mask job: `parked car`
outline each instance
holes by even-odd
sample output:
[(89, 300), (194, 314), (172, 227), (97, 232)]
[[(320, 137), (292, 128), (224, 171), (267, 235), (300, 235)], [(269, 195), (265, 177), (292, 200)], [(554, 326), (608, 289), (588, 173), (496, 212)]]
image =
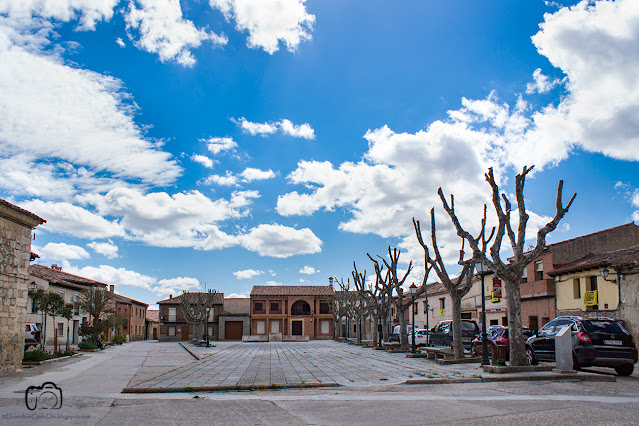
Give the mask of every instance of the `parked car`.
[[(426, 329), (416, 329), (415, 336), (415, 342), (416, 346), (426, 346), (428, 343), (428, 339), (429, 331)], [(409, 343), (412, 343), (412, 335), (409, 335)]]
[(573, 343), (573, 364), (575, 369), (592, 366), (611, 367), (620, 375), (625, 376), (631, 375), (638, 360), (638, 354), (633, 337), (619, 322), (609, 318), (585, 318), (572, 316), (570, 317), (558, 317), (543, 326), (536, 335), (529, 338), (526, 343), (526, 353), (530, 364), (536, 364), (540, 361), (555, 362), (555, 336), (563, 327), (571, 327)]
[(32, 346), (38, 346), (40, 343), (40, 330), (38, 330), (37, 325), (33, 323), (26, 323), (25, 332), (25, 350)]
[[(391, 342), (400, 342), (400, 325), (396, 325), (393, 329), (393, 331), (388, 337), (388, 341)], [(413, 326), (407, 323), (406, 327), (409, 343), (411, 342), (411, 334), (413, 330)]]
[[(492, 346), (506, 346), (506, 356), (509, 357), (509, 341), (508, 336), (509, 330), (507, 326), (492, 326), (487, 330), (488, 346), (490, 352)], [(475, 354), (482, 355), (483, 351), (481, 333), (472, 341), (472, 350)], [(524, 339), (526, 340), (533, 335), (533, 331), (526, 327), (523, 327), (523, 331)]]
[[(453, 346), (453, 339), (452, 320), (445, 320), (437, 323), (429, 332), (429, 337), (431, 345), (436, 346)], [(476, 322), (471, 320), (462, 320), (462, 341), (465, 349), (470, 350), (472, 341), (477, 334), (479, 334), (479, 328)]]

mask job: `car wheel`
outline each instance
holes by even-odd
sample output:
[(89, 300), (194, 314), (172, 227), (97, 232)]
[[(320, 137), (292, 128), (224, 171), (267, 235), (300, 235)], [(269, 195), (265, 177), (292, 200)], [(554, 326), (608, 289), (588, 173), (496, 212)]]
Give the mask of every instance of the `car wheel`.
[(574, 354), (573, 355), (573, 369), (577, 371), (581, 371), (582, 366), (581, 365), (576, 358)]
[(634, 365), (630, 364), (619, 366), (614, 368), (617, 374), (621, 376), (629, 376), (633, 373), (634, 369)]
[(539, 363), (538, 362), (531, 347), (526, 346), (526, 355), (529, 365), (536, 365)]

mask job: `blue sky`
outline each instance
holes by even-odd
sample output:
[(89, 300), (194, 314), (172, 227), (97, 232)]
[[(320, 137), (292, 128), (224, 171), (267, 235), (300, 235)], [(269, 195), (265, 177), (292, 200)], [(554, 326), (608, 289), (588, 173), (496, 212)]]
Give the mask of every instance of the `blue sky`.
[(493, 166), (505, 191), (513, 192), (512, 177), (524, 164), (536, 166), (525, 187), (531, 233), (553, 216), (557, 180), (565, 180), (565, 197), (579, 193), (572, 209), (548, 241), (558, 241), (639, 219), (639, 78), (635, 71), (639, 63), (639, 4), (629, 0), (610, 2), (470, 1), (199, 0), (86, 1), (0, 0), (0, 196), (42, 216), (48, 223), (37, 230), (34, 247), (44, 265), (61, 264), (66, 271), (112, 283), (121, 294), (152, 304), (180, 291), (215, 288), (229, 295), (248, 295), (253, 284), (326, 284), (329, 276), (348, 277), (354, 260), (360, 269), (372, 270), (365, 253), (383, 254), (388, 245), (399, 246), (418, 265), (412, 279), (419, 279), (422, 254), (412, 231), (411, 217), (428, 220), (428, 209), (437, 207), (439, 239), (446, 257), (454, 264), (460, 244), (439, 206), (437, 187), (454, 194), (461, 221), (475, 231), (482, 205), (491, 199), (482, 173)]

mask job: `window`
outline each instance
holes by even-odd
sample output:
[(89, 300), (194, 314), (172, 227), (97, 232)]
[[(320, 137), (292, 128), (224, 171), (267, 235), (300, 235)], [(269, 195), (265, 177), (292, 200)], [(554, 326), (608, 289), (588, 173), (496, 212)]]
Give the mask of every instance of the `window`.
[(65, 298), (65, 290), (61, 289), (58, 292), (60, 296), (61, 296), (64, 301)]
[(275, 313), (280, 313), (280, 307), (279, 302), (271, 302), (270, 305), (270, 312)]
[(522, 272), (521, 281), (521, 283), (526, 283), (527, 281), (527, 267), (525, 267)]
[(536, 281), (543, 280), (543, 261), (539, 261), (535, 262), (535, 279)]
[(279, 321), (272, 321), (271, 324), (271, 333), (279, 333), (280, 331), (280, 325)]
[(74, 315), (79, 315), (79, 303), (78, 305), (79, 298), (79, 294), (78, 292), (74, 292), (74, 296), (73, 300), (74, 304)]
[(539, 327), (538, 317), (536, 316), (530, 316), (529, 319), (529, 328), (532, 330), (537, 330)]
[(214, 321), (214, 307), (210, 307), (209, 310), (209, 316), (208, 320), (210, 321)]
[(88, 318), (86, 317), (82, 317), (82, 324), (87, 324), (88, 322)]
[(428, 306), (428, 301), (424, 301), (423, 304), (424, 314), (427, 314), (428, 313), (428, 309), (429, 305)]
[(326, 314), (330, 313), (330, 306), (328, 302), (320, 302), (320, 314)]
[(261, 321), (256, 321), (256, 330), (257, 334), (265, 334), (265, 321), (263, 320), (259, 320)]
[(169, 311), (168, 316), (168, 321), (171, 322), (176, 322), (176, 318), (177, 308), (173, 307), (171, 307), (167, 310)]
[(35, 301), (33, 299), (29, 299), (31, 300), (31, 313), (37, 313), (37, 307)]
[(213, 328), (214, 327), (210, 326), (208, 328), (208, 334), (210, 337), (213, 336)]
[(64, 336), (64, 323), (60, 322), (58, 322), (57, 325), (57, 333), (58, 337), (60, 337)]
[(168, 329), (168, 336), (175, 336), (176, 334), (176, 327), (174, 326), (169, 326)]
[(441, 298), (439, 299), (440, 303), (440, 310), (443, 311), (445, 310), (445, 298)]
[(322, 334), (329, 334), (329, 326), (330, 322), (327, 320), (321, 320), (320, 325), (321, 323), (320, 332)]
[(263, 302), (255, 302), (254, 305), (254, 312), (257, 313), (265, 313), (264, 309), (264, 305)]
[(580, 299), (581, 297), (581, 292), (580, 279), (578, 278), (574, 278), (573, 281), (573, 287), (574, 299)]

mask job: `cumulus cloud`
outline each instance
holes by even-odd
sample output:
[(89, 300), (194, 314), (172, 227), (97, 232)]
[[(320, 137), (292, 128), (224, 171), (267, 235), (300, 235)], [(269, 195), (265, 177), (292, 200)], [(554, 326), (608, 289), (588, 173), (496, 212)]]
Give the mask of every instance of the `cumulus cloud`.
[(60, 260), (88, 259), (90, 256), (88, 252), (81, 247), (64, 243), (47, 243), (44, 247), (36, 249), (38, 253), (42, 258)]
[(180, 277), (176, 278), (159, 280), (157, 285), (152, 287), (152, 290), (160, 296), (165, 297), (172, 295), (177, 295), (185, 291), (196, 291), (201, 290), (201, 285), (197, 279), (188, 277)]
[(549, 77), (543, 74), (540, 68), (537, 68), (533, 73), (533, 82), (527, 84), (526, 93), (531, 94), (536, 92), (542, 94), (547, 93), (560, 83), (560, 80), (556, 78), (552, 79)]
[(230, 119), (239, 126), (242, 131), (251, 135), (260, 135), (264, 136), (276, 133), (278, 130), (283, 134), (299, 138), (309, 139), (310, 140), (315, 139), (314, 129), (307, 122), (297, 126), (287, 119), (283, 119), (278, 122), (264, 122), (266, 123), (251, 122), (242, 117), (238, 119)]
[(233, 272), (233, 274), (238, 280), (247, 279), (251, 279), (264, 273), (264, 271), (249, 269), (245, 270), (244, 270)]
[(196, 62), (191, 50), (199, 47), (205, 41), (209, 41), (215, 46), (225, 45), (228, 41), (224, 35), (219, 35), (212, 32), (196, 28), (192, 21), (184, 18), (181, 9), (179, 0), (132, 0), (125, 15), (126, 24), (132, 40), (137, 47), (148, 52), (157, 54), (162, 62), (173, 61), (185, 66), (193, 66)]
[(212, 168), (214, 164), (212, 159), (203, 155), (201, 155), (195, 154), (191, 156), (191, 159), (195, 162), (200, 164), (207, 168)]
[(107, 242), (93, 242), (86, 245), (96, 252), (103, 255), (108, 258), (111, 259), (119, 257), (118, 254), (118, 246), (110, 240)]
[(231, 150), (237, 147), (237, 143), (233, 139), (229, 137), (210, 137), (212, 138), (200, 140), (207, 143), (207, 149), (215, 155), (219, 154), (221, 152)]
[(239, 175), (244, 182), (251, 182), (257, 180), (263, 180), (270, 179), (276, 176), (276, 173), (271, 170), (262, 170), (255, 168), (247, 168)]
[(277, 224), (262, 224), (254, 228), (247, 233), (238, 237), (240, 244), (245, 248), (251, 251), (256, 252), (261, 256), (267, 256), (279, 258), (287, 258), (294, 255), (309, 254), (317, 253), (321, 251), (322, 241), (308, 228), (299, 229), (292, 228)]
[(307, 265), (305, 266), (299, 270), (299, 273), (304, 274), (311, 275), (313, 274), (321, 272), (313, 267)]
[(232, 293), (228, 295), (225, 295), (225, 298), (250, 298), (250, 294), (246, 293)]
[(239, 180), (237, 176), (233, 175), (233, 173), (228, 170), (224, 176), (215, 174), (210, 175), (205, 179), (204, 179), (203, 183), (208, 185), (212, 184), (216, 184), (222, 186), (237, 186)]
[(115, 40), (118, 45), (123, 48), (127, 46), (121, 37), (117, 37), (116, 40)]
[(305, 0), (262, 0), (258, 1), (246, 0), (209, 0), (211, 7), (219, 9), (228, 21), (234, 20), (238, 31), (247, 31), (249, 35), (247, 45), (252, 48), (260, 48), (272, 55), (279, 47), (279, 41), (283, 42), (289, 51), (294, 51), (302, 41), (311, 39), (311, 33), (315, 18), (313, 14), (308, 14), (304, 5)]
[(101, 216), (81, 207), (72, 204), (67, 202), (45, 202), (38, 200), (21, 202), (21, 206), (32, 212), (36, 213), (42, 217), (46, 217), (47, 223), (38, 228), (44, 230), (66, 234), (82, 238), (91, 239), (114, 237), (121, 237), (125, 235), (125, 230), (123, 226), (116, 221), (108, 221)]
[(7, 14), (10, 18), (27, 19), (34, 17), (51, 18), (58, 21), (66, 22), (79, 20), (77, 30), (94, 30), (97, 22), (104, 20), (108, 21), (112, 18), (114, 8), (120, 0), (103, 0), (99, 1), (91, 0), (58, 0), (54, 1), (46, 0), (5, 0), (0, 3), (0, 13)]

